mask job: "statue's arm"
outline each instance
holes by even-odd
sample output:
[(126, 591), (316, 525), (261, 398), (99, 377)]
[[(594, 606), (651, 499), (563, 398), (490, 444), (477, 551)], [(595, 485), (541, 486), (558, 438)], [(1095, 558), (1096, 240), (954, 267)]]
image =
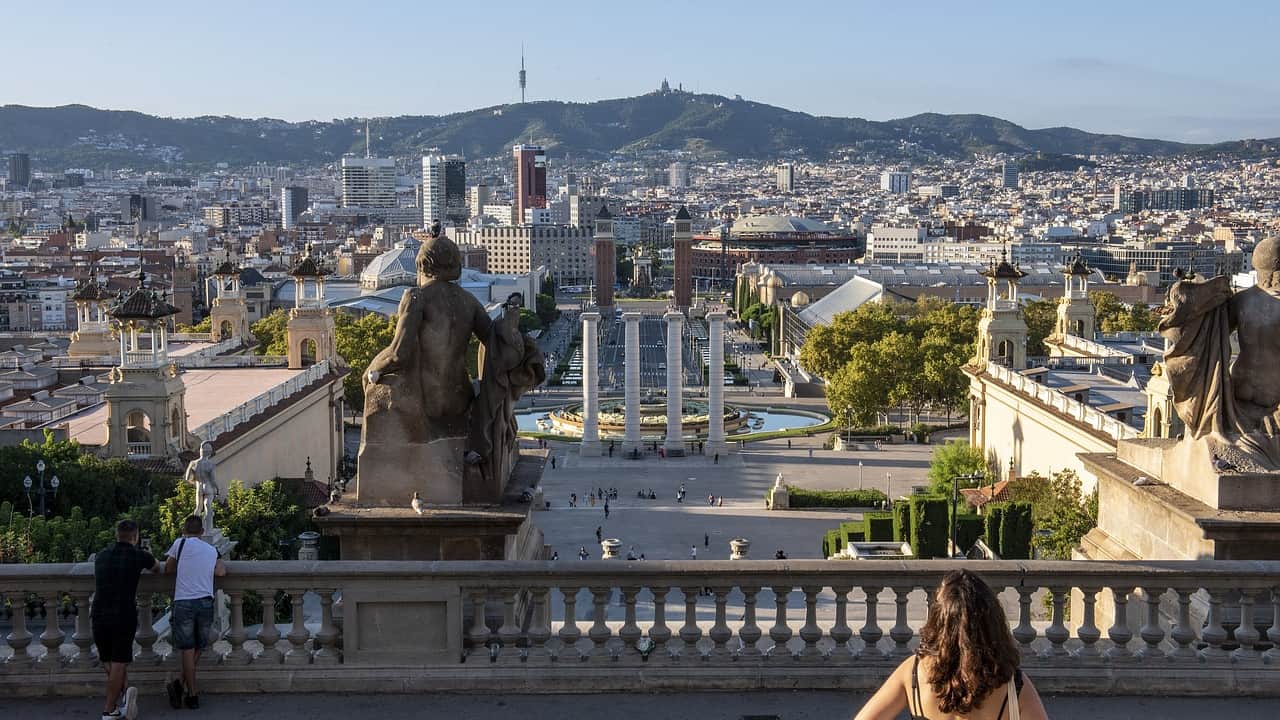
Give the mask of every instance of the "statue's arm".
[(397, 312), (397, 323), (392, 342), (374, 358), (369, 367), (367, 377), (370, 381), (376, 383), (381, 375), (390, 372), (395, 372), (405, 365), (409, 355), (416, 346), (415, 340), (419, 332), (422, 320), (422, 316), (418, 294), (414, 289), (408, 289), (403, 294)]

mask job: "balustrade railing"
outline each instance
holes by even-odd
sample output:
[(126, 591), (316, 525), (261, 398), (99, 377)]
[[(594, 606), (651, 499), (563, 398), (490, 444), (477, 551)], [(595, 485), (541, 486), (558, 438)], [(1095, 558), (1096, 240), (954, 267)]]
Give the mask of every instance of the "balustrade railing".
[[(227, 623), (202, 670), (202, 685), (223, 692), (268, 687), (283, 690), (366, 690), (372, 676), (381, 688), (462, 690), (529, 689), (568, 691), (676, 687), (685, 689), (875, 687), (916, 645), (927, 611), (927, 599), (954, 561), (477, 562), (297, 562), (233, 562), (217, 584), (225, 599)], [(999, 592), (1024, 666), (1042, 691), (1095, 694), (1280, 695), (1280, 562), (1174, 562), (1154, 563), (980, 561), (965, 563)], [(0, 635), (0, 694), (92, 693), (101, 688), (89, 625), (92, 565), (0, 565)], [(176, 666), (176, 657), (154, 622), (167, 604), (173, 578), (143, 576), (132, 681), (156, 688)]]

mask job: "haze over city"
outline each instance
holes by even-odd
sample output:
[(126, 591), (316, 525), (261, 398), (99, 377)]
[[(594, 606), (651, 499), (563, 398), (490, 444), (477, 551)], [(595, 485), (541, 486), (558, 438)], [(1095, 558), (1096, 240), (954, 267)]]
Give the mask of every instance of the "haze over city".
[[(70, 2), (14, 3), (6, 11), (6, 54), (25, 59), (34, 72), (8, 73), (0, 84), (0, 102), (42, 106), (76, 103), (169, 116), (225, 115), (296, 120), (399, 115), (438, 115), (518, 101), (516, 77), (524, 44), (529, 100), (588, 101), (646, 93), (664, 77), (688, 90), (735, 95), (812, 114), (885, 120), (924, 112), (989, 114), (1029, 127), (1074, 126), (1085, 130), (1201, 143), (1252, 137), (1280, 137), (1280, 79), (1275, 72), (1271, 33), (1280, 18), (1275, 3), (1162, 1), (1157, 11), (1145, 3), (1089, 2), (1051, 5), (1024, 2), (883, 4), (824, 1), (788, 5), (760, 2), (606, 4), (572, 1), (536, 7), (517, 2), (465, 3), (223, 2), (212, 15), (197, 6), (143, 0), (122, 5)], [(1223, 32), (1206, 32), (1206, 23), (1223, 23)]]

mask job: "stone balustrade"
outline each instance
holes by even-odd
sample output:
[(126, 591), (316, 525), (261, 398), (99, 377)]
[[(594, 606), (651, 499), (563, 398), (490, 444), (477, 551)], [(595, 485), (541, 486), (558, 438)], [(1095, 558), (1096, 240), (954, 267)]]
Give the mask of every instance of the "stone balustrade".
[(1019, 393), (1037, 401), (1095, 430), (1105, 434), (1117, 440), (1132, 439), (1142, 435), (1139, 430), (1088, 405), (1080, 402), (1051, 387), (1039, 383), (1034, 379), (997, 363), (989, 362), (986, 369), (987, 373), (997, 380), (1011, 387)]
[[(914, 649), (926, 610), (926, 596), (957, 563), (946, 561), (736, 561), (696, 562), (233, 562), (217, 584), (226, 597), (230, 622), (201, 665), (202, 686), (209, 692), (288, 691), (598, 691), (651, 689), (874, 688)], [(999, 591), (1026, 669), (1044, 693), (1280, 696), (1280, 562), (1096, 562), (980, 561), (965, 563)], [(10, 617), (0, 650), (0, 696), (98, 694), (102, 680), (89, 634), (92, 565), (0, 565), (0, 590)], [(172, 588), (172, 577), (143, 577), (132, 682), (154, 693), (177, 668), (177, 658), (152, 625)], [(247, 619), (250, 605), (266, 620)]]

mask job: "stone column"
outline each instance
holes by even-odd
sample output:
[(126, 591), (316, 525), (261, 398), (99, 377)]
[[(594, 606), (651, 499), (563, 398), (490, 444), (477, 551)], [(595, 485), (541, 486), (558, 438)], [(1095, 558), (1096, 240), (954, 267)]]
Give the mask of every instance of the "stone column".
[(581, 456), (601, 456), (601, 444), (598, 431), (599, 398), (598, 383), (598, 324), (600, 317), (599, 312), (585, 312), (581, 314), (582, 326), (582, 370), (583, 436), (579, 451)]
[(642, 442), (640, 428), (641, 413), (640, 402), (640, 351), (639, 332), (642, 315), (638, 312), (627, 312), (622, 315), (625, 325), (625, 377), (624, 390), (625, 422), (624, 439), (622, 447), (623, 452), (627, 453), (641, 448)]
[(709, 348), (709, 357), (707, 374), (708, 390), (708, 410), (709, 414), (708, 433), (705, 450), (706, 455), (727, 454), (728, 450), (724, 428), (724, 323), (727, 315), (722, 311), (713, 311), (706, 315), (709, 327), (708, 338)]
[(682, 360), (682, 342), (683, 314), (675, 310), (671, 310), (664, 315), (667, 325), (666, 358), (667, 404), (667, 415), (666, 436), (664, 447), (666, 456), (684, 456), (684, 450), (682, 420), (682, 394), (684, 378)]

